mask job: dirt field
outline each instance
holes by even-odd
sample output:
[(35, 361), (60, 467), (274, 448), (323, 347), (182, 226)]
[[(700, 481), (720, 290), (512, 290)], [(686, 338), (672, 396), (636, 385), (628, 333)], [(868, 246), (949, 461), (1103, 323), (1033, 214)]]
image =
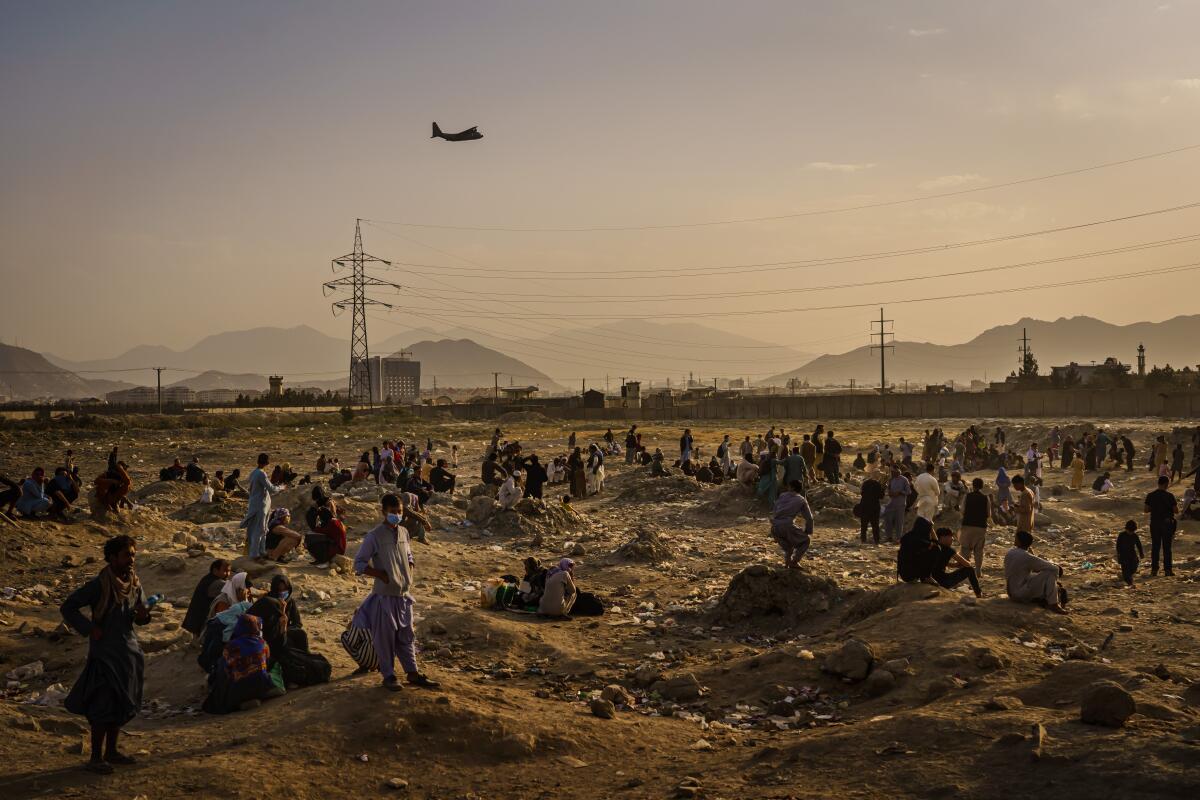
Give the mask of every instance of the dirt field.
[[(1146, 526), (1141, 500), (1154, 484), (1144, 468), (1116, 475), (1112, 495), (1053, 490), (1068, 483), (1060, 469), (1048, 470), (1035, 551), (1065, 567), (1071, 614), (1065, 618), (1005, 599), (1000, 563), (1014, 529), (989, 529), (983, 599), (926, 585), (895, 584), (893, 547), (860, 546), (851, 508), (858, 491), (813, 490), (818, 525), (802, 570), (788, 573), (768, 532), (767, 509), (733, 486), (707, 487), (680, 476), (654, 480), (647, 469), (610, 459), (603, 494), (577, 503), (575, 512), (464, 526), (465, 510), (452, 502), (433, 505), (429, 545), (415, 545), (420, 660), (445, 691), (385, 693), (377, 675), (356, 676), (337, 638), (369, 587), (368, 581), (296, 561), (288, 567), (313, 646), (335, 665), (331, 683), (291, 692), (252, 711), (217, 718), (199, 712), (205, 686), (190, 635), (177, 629), (192, 589), (213, 558), (241, 556), (241, 504), (202, 508), (194, 484), (153, 485), (159, 467), (197, 454), (207, 469), (251, 468), (260, 449), (306, 473), (322, 451), (349, 463), (382, 438), (435, 439), (442, 456), (460, 444), (460, 497), (474, 484), (490, 425), (359, 417), (350, 426), (326, 416), (241, 419), (235, 428), (172, 428), (157, 420), (93, 421), (88, 427), (35, 429), (16, 424), (0, 429), (0, 472), (18, 479), (37, 463), (51, 468), (72, 447), (88, 480), (99, 472), (114, 442), (132, 465), (141, 507), (105, 524), (34, 522), (0, 528), (0, 598), (0, 672), (41, 660), (43, 674), (9, 682), (0, 707), (0, 796), (174, 799), (178, 797), (650, 798), (1017, 797), (1200, 797), (1200, 606), (1198, 522), (1183, 522), (1175, 542), (1175, 577), (1149, 578), (1149, 533), (1142, 530), (1147, 559), (1135, 590), (1122, 587), (1113, 558), (1113, 537), (1127, 518)], [(100, 569), (101, 543), (118, 532), (138, 537), (141, 583), (170, 601), (139, 634), (147, 656), (145, 705), (123, 744), (140, 762), (103, 778), (83, 772), (85, 724), (53, 700), (80, 672), (87, 642), (59, 628), (61, 599)], [(609, 607), (603, 617), (558, 622), (478, 608), (479, 582), (520, 569), (525, 555), (553, 561), (573, 550), (581, 589), (597, 592)], [(995, 420), (822, 423), (836, 431), (849, 456), (878, 440), (916, 439), (935, 423), (952, 436), (973, 422), (994, 429)], [(1132, 694), (1138, 711), (1120, 729), (1081, 723), (1080, 698), (1092, 682), (1113, 679)], [(530, 418), (502, 423), (504, 434), (545, 457), (564, 452), (570, 427)], [(710, 455), (725, 432), (736, 441), (774, 425), (812, 431), (812, 419), (693, 424), (698, 444)], [(827, 658), (852, 637), (870, 645), (873, 677), (856, 682), (822, 670)], [(378, 513), (374, 486), (348, 489), (351, 554)], [(1106, 429), (1128, 431), (1142, 454), (1154, 436), (1183, 424), (1156, 420), (1104, 420)], [(1075, 433), (1081, 420), (1005, 421), (1011, 444), (1041, 438), (1055, 421)], [(592, 715), (588, 700), (612, 684), (628, 692), (612, 720)], [(645, 425), (646, 442), (675, 456), (680, 428)], [(274, 501), (303, 510), (310, 487), (297, 487)], [(604, 428), (580, 428), (580, 443), (598, 440)]]

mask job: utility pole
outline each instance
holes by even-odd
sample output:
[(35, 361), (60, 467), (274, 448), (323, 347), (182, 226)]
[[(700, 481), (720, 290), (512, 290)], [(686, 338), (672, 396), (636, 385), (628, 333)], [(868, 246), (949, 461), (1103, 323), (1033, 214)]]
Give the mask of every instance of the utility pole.
[(331, 261), (331, 268), (336, 273), (347, 266), (351, 267), (351, 275), (323, 283), (323, 291), (326, 296), (348, 286), (351, 295), (333, 302), (332, 309), (335, 317), (350, 305), (352, 312), (351, 348), (348, 393), (348, 405), (364, 402), (373, 408), (374, 396), (370, 371), (366, 316), (366, 305), (379, 305), (391, 310), (392, 305), (366, 297), (366, 286), (378, 286), (400, 289), (399, 285), (366, 275), (365, 268), (368, 263), (379, 263), (390, 266), (391, 262), (364, 253), (361, 234), (361, 219), (356, 219), (354, 251)]
[(157, 387), (157, 412), (160, 416), (163, 412), (162, 391), (161, 380), (161, 373), (165, 368), (155, 366)]
[(436, 398), (437, 390), (437, 380), (436, 376), (437, 375), (433, 376), (433, 393)]
[(1027, 329), (1023, 327), (1022, 332), (1021, 344), (1018, 350), (1020, 354), (1019, 368), (1018, 375), (1024, 374), (1029, 352), (1029, 342), (1027, 334)]
[(609, 382), (609, 376), (606, 372), (605, 379), (605, 394), (608, 395), (610, 387)]
[(493, 372), (494, 380), (494, 405), (498, 404), (498, 387), (499, 389), (498, 380), (499, 372)]
[[(877, 336), (879, 340), (879, 345), (871, 344), (871, 352), (878, 348), (880, 356), (880, 390), (881, 398), (885, 398), (887, 393), (885, 358), (887, 349), (894, 351), (894, 344), (887, 344), (887, 337), (891, 336), (894, 343), (894, 332), (887, 330), (887, 325), (893, 323), (893, 320), (884, 319), (884, 312), (881, 306), (879, 321), (872, 321), (872, 331), (871, 335), (872, 343)], [(883, 402), (884, 413), (886, 414), (886, 398)], [(879, 324), (879, 332), (874, 331), (875, 324)]]

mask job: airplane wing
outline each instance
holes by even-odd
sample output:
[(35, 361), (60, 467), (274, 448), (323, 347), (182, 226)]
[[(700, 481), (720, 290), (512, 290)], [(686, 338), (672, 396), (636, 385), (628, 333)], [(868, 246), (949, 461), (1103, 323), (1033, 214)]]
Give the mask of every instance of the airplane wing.
[(465, 132), (463, 133), (477, 132), (477, 130), (478, 126), (474, 126), (470, 128), (469, 128), (462, 132)]

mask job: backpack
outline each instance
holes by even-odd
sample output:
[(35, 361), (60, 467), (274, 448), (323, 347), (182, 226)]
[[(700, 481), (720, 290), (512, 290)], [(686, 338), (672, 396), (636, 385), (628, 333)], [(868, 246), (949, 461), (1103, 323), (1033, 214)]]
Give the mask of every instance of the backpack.
[(340, 637), (340, 642), (346, 651), (360, 668), (369, 671), (378, 670), (378, 658), (374, 648), (371, 632), (365, 628), (356, 627), (351, 624), (343, 632)]

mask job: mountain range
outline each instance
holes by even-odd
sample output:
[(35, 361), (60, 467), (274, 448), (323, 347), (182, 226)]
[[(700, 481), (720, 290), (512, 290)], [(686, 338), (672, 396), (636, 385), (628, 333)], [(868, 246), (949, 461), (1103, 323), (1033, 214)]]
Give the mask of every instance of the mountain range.
[[(1117, 325), (1084, 316), (1045, 321), (1026, 318), (1012, 324), (990, 328), (964, 344), (939, 345), (922, 342), (895, 341), (895, 350), (886, 354), (888, 384), (901, 383), (906, 380), (916, 384), (942, 384), (953, 380), (964, 385), (975, 379), (1001, 380), (1019, 366), (1018, 346), (1026, 334), (1042, 375), (1048, 375), (1052, 366), (1101, 362), (1110, 355), (1123, 363), (1136, 366), (1138, 344), (1145, 344), (1147, 365), (1195, 366), (1200, 359), (1200, 314), (1175, 317), (1166, 321)], [(842, 354), (820, 356), (798, 368), (772, 376), (761, 383), (783, 386), (792, 378), (808, 381), (810, 385), (846, 385), (850, 379), (863, 386), (878, 386), (880, 363), (878, 351), (872, 352), (869, 347), (861, 347)]]

